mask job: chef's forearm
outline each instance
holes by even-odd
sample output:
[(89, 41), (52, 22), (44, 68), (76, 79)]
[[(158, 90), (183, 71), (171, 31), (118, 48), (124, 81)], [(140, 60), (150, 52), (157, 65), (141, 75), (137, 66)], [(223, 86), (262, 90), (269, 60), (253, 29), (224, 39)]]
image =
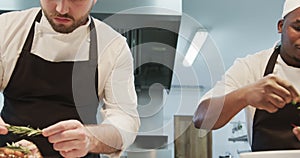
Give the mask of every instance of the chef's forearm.
[(86, 126), (87, 129), (90, 135), (90, 152), (95, 153), (99, 153), (108, 154), (115, 153), (121, 151), (122, 146), (123, 142), (122, 143), (122, 138), (118, 130), (118, 129), (111, 125), (105, 124), (100, 124), (102, 125), (92, 126)]
[(211, 129), (217, 129), (222, 127), (227, 123), (239, 112), (248, 105), (245, 101), (245, 93), (247, 93), (248, 89), (246, 88), (241, 88), (239, 89), (234, 91), (223, 96), (210, 98), (205, 100), (200, 103), (194, 115), (193, 121), (196, 128)]

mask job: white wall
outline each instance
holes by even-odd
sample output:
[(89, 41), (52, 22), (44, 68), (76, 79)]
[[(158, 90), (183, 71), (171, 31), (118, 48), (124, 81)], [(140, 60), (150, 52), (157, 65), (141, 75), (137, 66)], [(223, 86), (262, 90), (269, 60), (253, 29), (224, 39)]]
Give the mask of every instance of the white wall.
[[(223, 62), (224, 62), (224, 68), (227, 69), (237, 57), (242, 57), (248, 54), (253, 53), (266, 48), (272, 47), (275, 42), (279, 39), (279, 35), (277, 33), (277, 22), (280, 17), (284, 0), (253, 0), (249, 1), (243, 0), (228, 0), (224, 1), (216, 0), (183, 0), (182, 4), (183, 6), (183, 17), (182, 21), (189, 21), (189, 23), (180, 33), (181, 35), (185, 35), (186, 40), (191, 40), (195, 32), (198, 28), (200, 26), (208, 30), (209, 34), (217, 47)], [(199, 80), (206, 79), (211, 74), (202, 69), (207, 69), (207, 67), (214, 67), (215, 61), (205, 61), (208, 63), (204, 63), (203, 58), (200, 53), (192, 68), (197, 73), (197, 77)], [(181, 56), (184, 56), (188, 46), (182, 39), (179, 45), (179, 51)], [(199, 81), (199, 84), (205, 83), (209, 88), (212, 85), (207, 85), (207, 81)], [(217, 73), (220, 78), (221, 74), (221, 71)], [(183, 66), (177, 64), (177, 68)], [(178, 84), (175, 79), (174, 84)], [(187, 22), (181, 24), (184, 26)], [(190, 22), (191, 20), (196, 20), (192, 22)]]

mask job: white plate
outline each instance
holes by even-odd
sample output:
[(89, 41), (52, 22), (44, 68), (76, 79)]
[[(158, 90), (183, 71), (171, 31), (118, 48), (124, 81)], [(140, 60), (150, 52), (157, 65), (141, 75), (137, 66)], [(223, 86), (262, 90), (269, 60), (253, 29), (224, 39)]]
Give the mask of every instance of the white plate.
[(280, 150), (276, 151), (268, 151), (252, 152), (242, 153), (240, 154), (240, 158), (300, 158), (300, 150)]

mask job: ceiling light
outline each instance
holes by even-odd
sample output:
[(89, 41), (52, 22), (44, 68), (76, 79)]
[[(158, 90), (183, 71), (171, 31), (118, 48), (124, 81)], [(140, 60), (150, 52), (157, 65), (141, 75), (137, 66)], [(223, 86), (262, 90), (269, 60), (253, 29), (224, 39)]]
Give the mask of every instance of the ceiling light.
[(199, 52), (206, 40), (208, 35), (208, 32), (203, 30), (199, 31), (197, 31), (194, 37), (186, 54), (183, 61), (183, 65), (187, 67), (191, 66), (194, 62)]

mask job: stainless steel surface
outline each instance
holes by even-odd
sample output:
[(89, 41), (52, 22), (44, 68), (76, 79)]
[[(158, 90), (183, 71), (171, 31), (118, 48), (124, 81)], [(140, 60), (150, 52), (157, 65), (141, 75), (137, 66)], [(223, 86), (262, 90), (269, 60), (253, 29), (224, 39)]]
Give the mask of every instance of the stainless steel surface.
[(130, 158), (171, 158), (172, 156), (172, 150), (169, 150), (167, 146), (168, 136), (160, 135), (138, 135), (135, 141), (127, 150), (127, 157)]
[(127, 158), (170, 158), (172, 157), (172, 153), (171, 152), (173, 151), (166, 149), (162, 149), (158, 150), (145, 150), (137, 152), (138, 151), (134, 152), (128, 152), (127, 154)]
[[(131, 13), (138, 14), (146, 14), (167, 15), (180, 15), (182, 11), (182, 0), (130, 0), (121, 0), (123, 1), (117, 0), (98, 0), (98, 1), (93, 9), (93, 12), (109, 13), (113, 13), (122, 12), (126, 10), (128, 11), (134, 8), (134, 11)], [(150, 8), (146, 9), (143, 7), (149, 7), (149, 6), (153, 8)], [(157, 8), (164, 8), (164, 10), (161, 10)]]
[(243, 136), (234, 137), (228, 138), (228, 141), (237, 142), (238, 141), (247, 142), (248, 140), (248, 136), (247, 135), (243, 135)]
[(6, 1), (8, 0), (2, 0), (4, 1), (0, 1), (0, 10), (21, 10), (29, 8), (34, 7), (40, 6), (40, 1), (38, 0), (10, 0)]
[(162, 135), (138, 135), (135, 140), (133, 144), (129, 147), (128, 151), (140, 151), (146, 149), (144, 150), (161, 149), (166, 148), (168, 139), (168, 136)]
[[(132, 10), (132, 12), (130, 13), (137, 14), (145, 14), (166, 15), (181, 15), (182, 9), (182, 1), (180, 0), (142, 0), (144, 1), (138, 0), (121, 0), (123, 1), (115, 0), (98, 0), (98, 1), (92, 10), (92, 12), (99, 13), (114, 13)], [(36, 7), (40, 6), (40, 1), (38, 0), (3, 0), (1, 1), (0, 2), (0, 10), (22, 10), (27, 8)], [(143, 8), (147, 6), (147, 9)]]

